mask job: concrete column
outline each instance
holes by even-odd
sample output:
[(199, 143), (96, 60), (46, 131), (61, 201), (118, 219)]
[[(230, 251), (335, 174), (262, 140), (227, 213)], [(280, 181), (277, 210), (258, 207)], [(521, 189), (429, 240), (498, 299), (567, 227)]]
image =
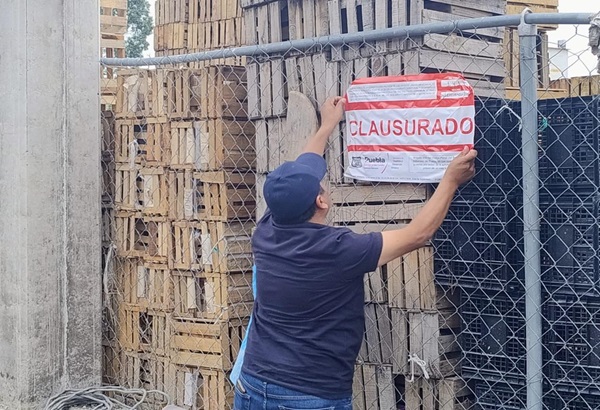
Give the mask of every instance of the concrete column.
[(47, 398), (67, 387), (82, 387), (101, 383), (101, 291), (99, 99), (99, 0), (2, 0), (0, 19), (0, 185), (0, 409), (39, 409)]

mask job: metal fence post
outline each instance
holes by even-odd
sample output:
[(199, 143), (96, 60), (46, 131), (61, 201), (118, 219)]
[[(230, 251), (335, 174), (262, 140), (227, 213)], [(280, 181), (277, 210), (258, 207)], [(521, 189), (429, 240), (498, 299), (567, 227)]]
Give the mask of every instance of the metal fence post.
[(539, 186), (538, 146), (537, 71), (537, 55), (536, 50), (537, 26), (525, 22), (524, 17), (518, 28), (520, 47), (520, 83), (522, 99), (522, 114), (523, 194), (524, 250), (525, 272), (527, 370), (527, 410), (540, 410), (544, 407), (542, 401), (543, 389), (542, 360), (542, 319), (541, 304), (542, 300), (541, 283), (540, 248)]

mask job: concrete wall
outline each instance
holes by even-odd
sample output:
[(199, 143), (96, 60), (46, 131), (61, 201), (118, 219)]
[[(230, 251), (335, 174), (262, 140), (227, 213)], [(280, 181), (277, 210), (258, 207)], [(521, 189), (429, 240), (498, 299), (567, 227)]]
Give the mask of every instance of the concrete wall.
[(0, 195), (0, 408), (19, 409), (39, 408), (48, 397), (66, 387), (81, 387), (99, 383), (101, 374), (100, 160), (98, 87), (99, 71), (99, 8), (97, 0), (2, 0), (0, 19)]

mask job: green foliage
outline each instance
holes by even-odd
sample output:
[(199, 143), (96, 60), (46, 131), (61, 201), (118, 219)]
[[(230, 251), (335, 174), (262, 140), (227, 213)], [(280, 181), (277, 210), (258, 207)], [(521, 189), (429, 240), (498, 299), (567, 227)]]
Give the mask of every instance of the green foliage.
[(126, 41), (126, 51), (127, 57), (142, 57), (144, 51), (148, 50), (149, 44), (146, 38), (153, 32), (153, 21), (150, 15), (150, 5), (148, 0), (128, 0), (128, 35)]

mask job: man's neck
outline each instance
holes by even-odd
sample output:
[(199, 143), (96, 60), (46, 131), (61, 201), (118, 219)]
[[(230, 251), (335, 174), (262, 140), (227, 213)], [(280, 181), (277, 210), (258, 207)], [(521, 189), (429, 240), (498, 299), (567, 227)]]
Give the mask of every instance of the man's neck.
[(317, 213), (308, 221), (316, 224), (327, 225), (327, 222), (326, 215), (325, 215)]

